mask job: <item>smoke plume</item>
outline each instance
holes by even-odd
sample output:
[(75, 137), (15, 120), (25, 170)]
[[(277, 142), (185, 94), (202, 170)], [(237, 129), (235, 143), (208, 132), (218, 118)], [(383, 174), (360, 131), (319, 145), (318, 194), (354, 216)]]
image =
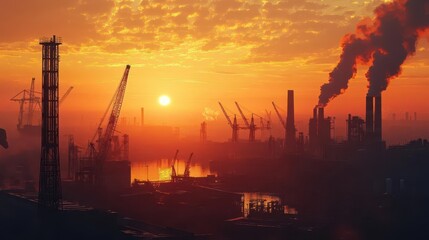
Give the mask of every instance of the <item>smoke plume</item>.
[(366, 73), (366, 77), (369, 83), (368, 96), (374, 96), (379, 94), (386, 89), (390, 80), (401, 73), (401, 66), (407, 57), (415, 53), (417, 41), (429, 27), (429, 0), (395, 0), (391, 2), (382, 4), (374, 10), (375, 18), (371, 20), (365, 19), (359, 23), (354, 34), (347, 34), (342, 40), (342, 52), (339, 63), (329, 75), (329, 82), (321, 86), (321, 92), (319, 98), (319, 106), (323, 106), (327, 105), (329, 101), (345, 91), (348, 86), (348, 81), (356, 75), (356, 64), (361, 63), (371, 65)]
[(202, 113), (203, 116), (206, 121), (213, 121), (217, 119), (219, 114), (219, 112), (208, 107), (205, 107), (203, 112)]

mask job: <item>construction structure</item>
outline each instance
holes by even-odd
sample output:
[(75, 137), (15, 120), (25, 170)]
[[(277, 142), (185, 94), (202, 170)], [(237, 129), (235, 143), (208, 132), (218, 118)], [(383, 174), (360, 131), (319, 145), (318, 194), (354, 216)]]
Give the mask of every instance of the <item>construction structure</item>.
[[(279, 110), (281, 108), (276, 104), (274, 103), (276, 102), (272, 102), (272, 104), (280, 122), (282, 126), (285, 130), (286, 132), (286, 124), (285, 119), (281, 114)], [(285, 135), (286, 137), (286, 133), (285, 131)]]
[(183, 174), (178, 174), (175, 166), (177, 161), (179, 150), (176, 150), (176, 152), (171, 165), (171, 181), (174, 182), (180, 182), (190, 180), (190, 172), (191, 162), (193, 155), (193, 151), (190, 155), (187, 161), (186, 160), (185, 168)]
[(59, 46), (62, 40), (54, 35), (53, 37), (41, 39), (39, 43), (42, 47), (42, 120), (41, 143), (41, 159), (40, 166), (39, 187), (38, 202), (40, 207), (57, 210), (62, 207), (62, 199), (59, 152), (59, 103), (58, 98), (59, 76)]
[(235, 104), (246, 126), (246, 130), (247, 128), (249, 131), (249, 142), (254, 142), (255, 140), (255, 136), (256, 130), (257, 128), (255, 124), (254, 119), (253, 112), (252, 114), (250, 122), (248, 120), (244, 114), (240, 106), (236, 101)]
[(237, 121), (236, 116), (235, 114), (234, 117), (233, 121), (231, 121), (231, 120), (225, 109), (221, 103), (222, 102), (218, 102), (221, 108), (223, 113), (224, 113), (226, 120), (227, 118), (228, 123), (230, 126), (232, 130), (232, 136), (231, 141), (234, 142), (238, 142), (239, 134), (239, 130), (240, 128)]
[[(76, 181), (107, 189), (122, 189), (129, 186), (130, 174), (129, 149), (129, 136), (125, 133), (121, 144), (118, 134), (116, 136), (116, 130), (125, 93), (130, 67), (130, 65), (127, 65), (118, 87), (108, 106), (88, 147), (84, 155), (79, 157), (77, 169), (75, 176)], [(104, 132), (102, 126), (110, 110), (110, 114), (107, 119), (107, 123)], [(69, 148), (71, 151), (73, 148)]]
[(331, 142), (331, 118), (329, 117), (325, 118), (324, 113), (324, 107), (315, 107), (313, 110), (313, 117), (309, 121), (309, 147), (314, 150), (322, 151), (327, 144)]
[[(40, 134), (41, 129), (40, 122), (35, 121), (34, 116), (37, 109), (41, 110), (40, 97), (40, 92), (35, 92), (35, 78), (32, 78), (31, 84), (29, 90), (23, 90), (10, 99), (12, 101), (19, 102), (19, 111), (18, 118), (17, 129), (20, 133), (32, 135)], [(24, 108), (27, 103), (27, 109)]]
[(349, 113), (347, 121), (346, 119), (347, 127), (347, 139), (348, 143), (357, 146), (361, 145), (364, 142), (365, 138), (365, 134), (364, 125), (365, 121), (361, 118), (357, 116), (353, 116)]

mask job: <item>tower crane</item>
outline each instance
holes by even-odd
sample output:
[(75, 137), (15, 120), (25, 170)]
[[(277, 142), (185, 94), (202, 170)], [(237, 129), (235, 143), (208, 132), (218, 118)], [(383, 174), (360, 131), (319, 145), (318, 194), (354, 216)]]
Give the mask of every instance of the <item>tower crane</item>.
[[(130, 67), (130, 65), (127, 65), (124, 72), (123, 76), (117, 89), (112, 99), (106, 112), (112, 107), (111, 111), (105, 131), (101, 135), (99, 139), (99, 148), (95, 158), (96, 168), (96, 180), (100, 181), (100, 172), (102, 168), (103, 163), (107, 160), (109, 153), (111, 149), (111, 142), (116, 128), (120, 113), (125, 93)], [(105, 113), (99, 125), (100, 127), (102, 123), (106, 114)]]
[(238, 136), (239, 126), (237, 122), (236, 115), (234, 115), (234, 119), (232, 122), (221, 102), (218, 102), (227, 120), (229, 125), (231, 126), (232, 130), (232, 142), (238, 142)]
[(192, 152), (189, 157), (187, 162), (186, 163), (184, 173), (184, 178), (189, 178), (190, 176), (190, 166), (191, 160), (193, 156), (193, 152)]

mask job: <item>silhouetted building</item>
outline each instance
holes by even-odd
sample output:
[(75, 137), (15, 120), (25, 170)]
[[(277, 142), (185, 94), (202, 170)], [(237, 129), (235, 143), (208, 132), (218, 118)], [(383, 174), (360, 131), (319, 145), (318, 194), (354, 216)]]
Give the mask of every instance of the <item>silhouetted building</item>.
[(294, 151), (296, 147), (296, 132), (294, 114), (294, 91), (292, 90), (288, 90), (288, 102), (287, 109), (286, 128), (285, 139), (286, 149), (289, 150)]
[(313, 116), (309, 121), (309, 142), (310, 148), (314, 149), (317, 145), (318, 144), (317, 131), (317, 109), (316, 106), (313, 110)]
[(347, 141), (352, 144), (354, 145), (358, 145), (364, 142), (365, 138), (364, 123), (365, 123), (363, 119), (357, 116), (351, 116), (349, 113), (347, 123)]
[(317, 149), (323, 150), (323, 149), (327, 144), (331, 142), (331, 118), (329, 117), (325, 118), (324, 113), (324, 108), (322, 107), (317, 108), (317, 107), (313, 109), (313, 117), (309, 122), (309, 140), (310, 148), (314, 150)]

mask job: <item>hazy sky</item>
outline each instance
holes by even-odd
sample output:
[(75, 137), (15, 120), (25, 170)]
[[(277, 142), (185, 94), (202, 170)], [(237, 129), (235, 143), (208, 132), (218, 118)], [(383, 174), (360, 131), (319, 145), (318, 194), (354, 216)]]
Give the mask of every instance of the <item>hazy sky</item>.
[[(104, 111), (120, 80), (126, 64), (131, 64), (128, 86), (123, 107), (123, 115), (128, 117), (139, 116), (139, 107), (146, 107), (146, 122), (179, 125), (196, 125), (203, 120), (202, 111), (206, 107), (220, 111), (216, 102), (220, 100), (232, 110), (234, 101), (259, 114), (272, 109), (271, 100), (285, 107), (287, 89), (294, 89), (297, 116), (310, 116), (312, 107), (317, 103), (320, 85), (328, 80), (328, 74), (337, 63), (341, 52), (339, 44), (343, 35), (354, 31), (356, 24), (366, 17), (372, 18), (374, 7), (385, 1), (376, 0), (372, 1), (321, 0), (317, 1), (292, 0), (109, 0), (2, 0), (0, 6), (0, 116), (9, 111), (16, 113), (17, 104), (8, 100), (16, 93), (29, 86), (31, 77), (35, 76), (39, 89), (41, 84), (41, 47), (38, 43), (38, 37), (56, 35), (62, 37), (60, 72), (60, 95), (70, 86), (76, 87), (62, 107), (62, 113), (81, 118), (87, 112), (94, 112), (94, 118)], [(417, 112), (428, 118), (426, 96), (429, 89), (429, 52), (428, 37), (419, 40), (416, 55), (405, 62), (402, 75), (393, 81), (384, 96), (383, 110), (386, 117), (394, 112), (401, 114), (406, 111)], [(363, 114), (367, 82), (364, 75), (368, 66), (361, 66), (346, 93), (332, 101), (325, 111), (331, 115), (342, 116), (349, 112)], [(172, 105), (162, 108), (156, 101), (162, 93), (172, 97)], [(224, 122), (223, 116), (219, 116), (219, 121)]]

